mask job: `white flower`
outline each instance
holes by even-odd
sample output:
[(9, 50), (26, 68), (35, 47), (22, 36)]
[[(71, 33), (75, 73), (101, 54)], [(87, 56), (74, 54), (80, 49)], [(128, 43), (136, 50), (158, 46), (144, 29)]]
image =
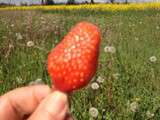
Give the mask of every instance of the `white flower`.
[(99, 84), (95, 82), (94, 81), (91, 85), (91, 87), (94, 91), (95, 90), (99, 89)]
[(157, 60), (156, 56), (152, 56), (149, 58), (150, 62), (154, 62), (153, 63), (157, 61)]
[(99, 112), (98, 112), (97, 108), (93, 107), (92, 106), (89, 110), (90, 117), (91, 116), (95, 118), (98, 117)]
[(116, 52), (116, 48), (112, 46), (107, 46), (104, 48), (104, 52), (109, 53), (115, 53)]
[(23, 39), (22, 35), (20, 33), (16, 33), (17, 40), (19, 40)]
[(138, 103), (134, 101), (134, 103), (133, 101), (130, 105), (130, 109), (132, 112), (136, 112), (138, 109)]
[(154, 113), (152, 113), (149, 111), (147, 111), (146, 114), (147, 118), (149, 118), (149, 119), (153, 117), (154, 117)]
[(34, 42), (32, 41), (28, 41), (27, 43), (27, 47), (31, 47), (34, 46)]
[(113, 78), (117, 80), (120, 76), (120, 74), (119, 73), (115, 73), (111, 76), (113, 76)]
[(97, 79), (98, 84), (99, 83), (103, 83), (104, 81), (104, 80), (100, 75)]

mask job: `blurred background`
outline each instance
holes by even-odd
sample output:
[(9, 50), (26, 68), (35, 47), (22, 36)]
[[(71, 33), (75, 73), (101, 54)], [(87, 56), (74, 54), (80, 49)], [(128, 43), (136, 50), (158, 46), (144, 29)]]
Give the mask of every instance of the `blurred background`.
[(39, 4), (37, 5), (41, 4), (45, 5), (60, 4), (74, 4), (93, 3), (91, 4), (96, 3), (130, 3), (137, 2), (135, 3), (148, 2), (160, 2), (160, 0), (0, 0), (0, 4), (15, 5), (35, 5)]

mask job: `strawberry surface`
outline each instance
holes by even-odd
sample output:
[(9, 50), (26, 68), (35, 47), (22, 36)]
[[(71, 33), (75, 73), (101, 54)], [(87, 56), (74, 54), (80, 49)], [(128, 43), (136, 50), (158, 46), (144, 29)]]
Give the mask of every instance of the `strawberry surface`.
[(91, 80), (94, 75), (95, 74), (98, 62), (99, 51), (100, 37), (100, 32), (98, 28), (98, 27), (90, 23), (84, 21), (79, 23), (74, 27), (71, 30), (55, 48), (49, 53), (48, 58), (48, 72), (51, 77), (54, 87), (59, 90), (65, 92), (71, 92), (75, 90), (79, 89), (83, 87)]

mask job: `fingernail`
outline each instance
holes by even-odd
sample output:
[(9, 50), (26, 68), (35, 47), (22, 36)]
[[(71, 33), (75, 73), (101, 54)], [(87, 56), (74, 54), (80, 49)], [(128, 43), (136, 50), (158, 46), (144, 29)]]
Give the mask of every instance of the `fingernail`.
[(53, 114), (53, 116), (60, 114), (62, 112), (64, 112), (65, 107), (66, 109), (67, 103), (67, 95), (66, 95), (63, 93), (57, 91), (53, 93), (52, 93), (48, 101), (47, 107), (48, 105), (47, 109), (49, 112)]

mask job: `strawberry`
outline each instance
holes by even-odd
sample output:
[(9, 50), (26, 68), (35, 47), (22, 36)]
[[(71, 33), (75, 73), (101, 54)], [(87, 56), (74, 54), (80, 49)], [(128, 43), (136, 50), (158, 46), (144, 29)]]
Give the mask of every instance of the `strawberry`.
[(79, 89), (87, 85), (94, 75), (96, 71), (98, 60), (99, 53), (100, 37), (100, 32), (97, 26), (94, 25), (90, 23), (84, 21), (79, 23), (74, 27), (71, 30), (55, 48), (49, 53), (48, 58), (48, 72), (51, 77), (54, 87), (59, 90), (65, 92), (71, 92), (71, 91)]

